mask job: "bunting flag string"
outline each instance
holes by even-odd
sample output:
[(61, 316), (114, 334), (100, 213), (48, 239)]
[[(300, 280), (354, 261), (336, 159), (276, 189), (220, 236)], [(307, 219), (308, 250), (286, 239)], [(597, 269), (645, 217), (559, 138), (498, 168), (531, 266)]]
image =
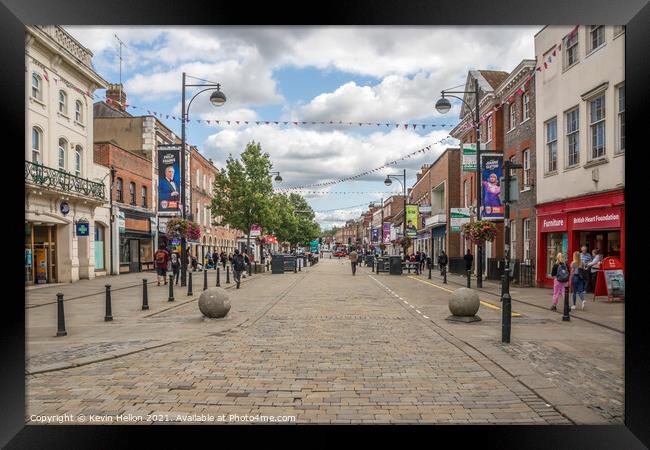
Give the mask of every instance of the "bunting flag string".
[(394, 165), (400, 162), (415, 156), (419, 153), (423, 154), (431, 149), (435, 145), (448, 143), (448, 139), (454, 139), (450, 136), (446, 136), (446, 137), (435, 142), (423, 148), (416, 150), (397, 159), (386, 163), (380, 166), (355, 175), (331, 181), (292, 187), (282, 188), (277, 188), (278, 191), (283, 191), (313, 187), (329, 186), (349, 181), (354, 181), (360, 178), (381, 170), (391, 165)]
[[(401, 191), (397, 191), (393, 192), (389, 191), (339, 191), (311, 190), (295, 189), (295, 193), (299, 193), (303, 195), (319, 195), (323, 196), (330, 195), (353, 195), (376, 194), (381, 194), (389, 196), (396, 195), (401, 195)], [(280, 194), (284, 194), (286, 193), (280, 192), (275, 192)], [(364, 204), (367, 205), (368, 201)]]
[(369, 201), (366, 202), (361, 204), (344, 207), (325, 210), (315, 210), (312, 212), (316, 213), (336, 212), (335, 211), (350, 209), (367, 207), (369, 203)]

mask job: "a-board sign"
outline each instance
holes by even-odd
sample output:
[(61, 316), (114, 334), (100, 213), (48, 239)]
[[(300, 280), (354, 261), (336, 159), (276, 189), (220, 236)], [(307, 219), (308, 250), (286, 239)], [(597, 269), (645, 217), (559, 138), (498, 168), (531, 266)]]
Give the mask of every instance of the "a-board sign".
[(619, 259), (615, 257), (606, 257), (601, 264), (601, 270), (598, 272), (596, 284), (594, 291), (594, 297), (599, 296), (607, 296), (609, 301), (615, 299), (624, 300), (625, 296), (624, 267)]

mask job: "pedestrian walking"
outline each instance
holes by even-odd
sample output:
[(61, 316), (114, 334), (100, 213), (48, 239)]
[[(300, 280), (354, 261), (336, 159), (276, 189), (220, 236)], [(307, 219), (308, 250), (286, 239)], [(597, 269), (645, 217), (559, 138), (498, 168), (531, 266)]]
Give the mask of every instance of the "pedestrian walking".
[(446, 254), (443, 250), (439, 256), (438, 259), (438, 263), (441, 275), (441, 277), (444, 273), (448, 262), (448, 258)]
[(560, 295), (562, 295), (569, 281), (569, 270), (566, 264), (562, 253), (558, 253), (556, 256), (556, 262), (552, 268), (551, 275), (554, 279), (553, 294), (553, 302), (551, 308), (552, 312), (557, 310), (557, 305)]
[(180, 256), (178, 252), (177, 251), (173, 251), (170, 256), (171, 261), (171, 265), (174, 282), (176, 284), (178, 284), (179, 275), (180, 263)]
[(232, 262), (231, 263), (233, 270), (234, 281), (236, 282), (236, 288), (239, 289), (241, 280), (242, 273), (245, 268), (245, 264), (243, 256), (240, 253), (238, 249), (236, 249), (235, 254), (232, 258)]
[(592, 253), (593, 257), (592, 261), (586, 266), (589, 270), (590, 284), (592, 288), (590, 291), (595, 292), (596, 283), (597, 279), (598, 272), (601, 270), (601, 266), (603, 258), (602, 252), (598, 249), (594, 249)]
[(470, 272), (472, 269), (472, 265), (474, 257), (471, 253), (470, 249), (469, 248), (463, 258), (465, 262), (465, 266), (466, 272)]
[(155, 263), (157, 272), (157, 285), (160, 286), (160, 278), (162, 277), (165, 285), (167, 284), (167, 280), (166, 276), (167, 272), (167, 267), (169, 260), (169, 252), (165, 249), (165, 245), (161, 243), (157, 251), (154, 256)]
[(249, 256), (248, 255), (247, 250), (244, 250), (243, 253), (244, 264), (245, 266), (243, 277), (246, 278), (246, 275), (251, 273), (250, 272), (251, 260)]
[(191, 265), (193, 269), (194, 273), (196, 271), (198, 266), (198, 262), (196, 257), (192, 255), (191, 258)]
[(587, 245), (583, 245), (581, 248), (580, 258), (583, 264), (582, 273), (583, 277), (586, 282), (585, 291), (590, 292), (592, 291), (592, 287), (589, 279), (589, 275), (587, 270), (587, 266), (592, 262), (593, 257), (588, 251)]
[(353, 249), (351, 253), (350, 251), (349, 257), (351, 264), (352, 271), (353, 277), (356, 273), (356, 269), (358, 260), (358, 255), (357, 251)]
[(226, 253), (222, 251), (220, 257), (222, 265), (224, 270), (226, 269), (227, 259)]
[(584, 278), (585, 268), (580, 256), (579, 252), (575, 251), (573, 254), (573, 259), (570, 268), (570, 277), (573, 303), (571, 307), (572, 311), (576, 309), (576, 296), (579, 295), (581, 302), (581, 308), (584, 309), (585, 303), (584, 296), (586, 283)]

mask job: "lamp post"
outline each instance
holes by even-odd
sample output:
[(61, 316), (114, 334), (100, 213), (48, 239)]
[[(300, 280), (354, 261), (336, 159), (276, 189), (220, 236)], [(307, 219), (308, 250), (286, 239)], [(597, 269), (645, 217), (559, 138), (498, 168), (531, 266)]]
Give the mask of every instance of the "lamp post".
[[(186, 143), (186, 124), (188, 121), (189, 109), (193, 100), (200, 94), (206, 91), (213, 91), (210, 97), (210, 102), (215, 106), (222, 106), (226, 101), (226, 97), (220, 90), (220, 84), (201, 79), (195, 77), (187, 76), (185, 72), (182, 73), (182, 96), (181, 139), (181, 188), (180, 186), (181, 200), (180, 204), (181, 210), (181, 217), (185, 220), (187, 207), (185, 200), (185, 179), (186, 165), (185, 161)], [(181, 239), (181, 283), (185, 286), (185, 281), (187, 266), (187, 257), (186, 240), (183, 236)], [(203, 87), (203, 89), (193, 95), (186, 107), (186, 87)], [(187, 77), (204, 82), (204, 84), (187, 84)]]
[[(482, 189), (480, 167), (480, 157), (481, 153), (480, 142), (480, 117), (479, 100), (480, 92), (477, 77), (474, 80), (474, 90), (468, 91), (457, 91), (445, 90), (441, 91), (442, 97), (437, 101), (435, 106), (436, 110), (442, 114), (446, 114), (451, 108), (451, 104), (446, 97), (452, 97), (458, 99), (464, 103), (474, 115), (473, 125), (476, 131), (476, 198), (477, 202), (476, 211), (476, 220), (481, 221), (481, 197)], [(482, 289), (483, 255), (483, 251), (482, 244), (478, 243), (477, 248), (477, 287)], [(475, 110), (462, 98), (451, 94), (474, 94), (475, 100)]]
[(114, 245), (113, 238), (113, 224), (114, 220), (113, 213), (113, 190), (116, 174), (116, 168), (112, 164), (110, 170), (111, 179), (111, 183), (109, 193), (109, 200), (110, 204), (109, 208), (110, 214), (110, 219), (109, 223), (110, 227), (109, 234), (110, 232), (110, 274), (113, 275), (114, 273), (114, 269), (113, 256), (114, 252), (113, 245)]
[[(403, 209), (404, 214), (403, 227), (403, 239), (407, 238), (406, 237), (406, 208), (407, 204), (406, 193), (406, 171), (407, 170), (403, 169), (403, 174), (401, 175), (397, 174), (397, 175), (388, 174), (384, 182), (385, 186), (390, 186), (392, 183), (391, 178), (395, 179), (395, 180), (399, 181), (402, 186), (403, 192)], [(403, 178), (403, 184), (400, 178), (400, 177)], [(406, 252), (406, 249), (403, 250)]]

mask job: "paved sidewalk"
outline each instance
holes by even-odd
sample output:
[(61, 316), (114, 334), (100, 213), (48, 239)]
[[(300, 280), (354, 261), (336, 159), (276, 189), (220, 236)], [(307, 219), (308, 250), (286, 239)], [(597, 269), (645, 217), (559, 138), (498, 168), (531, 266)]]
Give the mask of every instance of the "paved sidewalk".
[[(480, 311), (483, 320), (474, 324), (453, 324), (445, 321), (449, 293), (415, 277), (385, 277), (361, 268), (353, 278), (348, 261), (324, 260), (300, 274), (252, 276), (241, 289), (229, 291), (233, 297), (232, 320), (239, 325), (223, 330), (221, 322), (198, 320), (195, 302), (146, 318), (133, 311), (130, 318), (109, 325), (98, 320), (93, 329), (77, 333), (79, 350), (91, 348), (98, 332), (104, 341), (157, 338), (176, 333), (177, 341), (137, 353), (64, 369), (27, 376), (27, 421), (37, 422), (31, 415), (80, 414), (114, 418), (119, 414), (142, 416), (138, 423), (185, 422), (188, 414), (292, 416), (300, 423), (612, 423), (621, 418), (608, 420), (585, 405), (590, 400), (573, 396), (531, 366), (531, 362), (503, 349), (498, 341), (500, 311), (489, 308)], [(620, 342), (608, 342), (615, 332), (606, 329), (600, 338), (589, 331), (594, 324), (571, 322), (571, 329), (555, 323), (558, 316), (524, 304), (513, 322), (513, 343), (540, 342), (539, 336), (550, 334), (555, 342), (566, 346), (567, 336), (575, 335), (582, 342), (589, 339), (599, 352), (611, 356), (610, 366), (616, 366)], [(558, 371), (574, 368), (577, 377), (584, 377), (583, 367), (574, 363), (597, 364), (609, 375), (612, 369), (589, 353), (580, 358), (560, 347), (554, 353), (569, 360), (555, 359)], [(593, 403), (600, 401), (600, 385), (595, 385)], [(523, 346), (525, 356), (537, 354)], [(581, 381), (593, 383), (593, 374)]]

